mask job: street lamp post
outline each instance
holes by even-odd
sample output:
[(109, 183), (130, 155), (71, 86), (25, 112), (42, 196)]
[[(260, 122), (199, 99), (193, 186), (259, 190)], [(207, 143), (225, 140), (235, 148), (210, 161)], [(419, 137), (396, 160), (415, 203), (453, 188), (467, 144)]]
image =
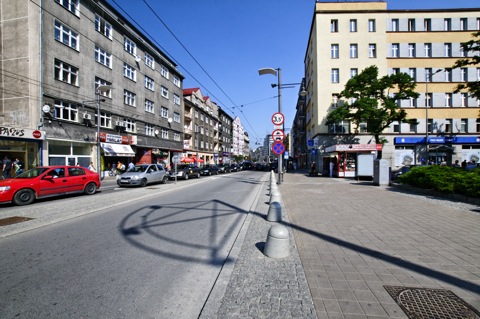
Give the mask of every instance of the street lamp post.
[(101, 142), (100, 141), (100, 122), (101, 124), (100, 117), (100, 97), (101, 93), (104, 93), (111, 89), (111, 87), (106, 85), (98, 85), (96, 89), (96, 96), (97, 118), (97, 146), (96, 144), (97, 150), (97, 159), (96, 168), (98, 173), (101, 180), (103, 180), (104, 176), (103, 176), (101, 168), (100, 153)]
[(442, 69), (439, 69), (432, 73), (428, 71), (425, 72), (426, 87), (425, 90), (425, 112), (426, 116), (425, 120), (426, 124), (426, 128), (425, 143), (426, 153), (425, 160), (427, 165), (429, 161), (428, 141), (429, 135), (429, 122), (428, 124), (429, 118), (428, 113), (428, 109), (430, 102), (429, 94), (428, 89), (428, 82), (432, 80), (433, 75), (438, 73), (442, 71)]
[[(277, 76), (277, 84), (272, 84), (272, 88), (277, 87), (278, 91), (278, 112), (282, 114), (282, 98), (281, 93), (283, 88), (287, 88), (302, 84), (303, 83), (292, 83), (281, 85), (281, 69), (279, 68), (275, 69), (271, 68), (263, 68), (258, 70), (259, 75), (271, 74), (272, 75)], [(280, 184), (282, 183), (283, 159), (283, 154), (278, 154), (278, 179), (277, 183)], [(307, 94), (303, 87), (300, 93), (301, 96), (305, 96)], [(282, 124), (282, 132), (284, 129), (284, 124)]]

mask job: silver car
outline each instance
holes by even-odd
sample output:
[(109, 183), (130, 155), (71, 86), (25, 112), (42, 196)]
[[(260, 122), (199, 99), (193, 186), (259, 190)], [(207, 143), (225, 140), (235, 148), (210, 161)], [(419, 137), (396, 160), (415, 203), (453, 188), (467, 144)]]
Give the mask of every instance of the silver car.
[(163, 166), (158, 164), (140, 164), (133, 167), (133, 168), (122, 174), (117, 176), (117, 183), (119, 187), (126, 186), (138, 186), (145, 187), (147, 184), (160, 182), (164, 184), (167, 182), (168, 178), (167, 172)]

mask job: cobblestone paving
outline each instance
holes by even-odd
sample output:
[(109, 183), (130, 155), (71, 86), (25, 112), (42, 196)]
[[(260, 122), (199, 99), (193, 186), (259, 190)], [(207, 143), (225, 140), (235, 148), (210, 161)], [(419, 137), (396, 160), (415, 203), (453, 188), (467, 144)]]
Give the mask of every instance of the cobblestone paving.
[[(290, 228), (290, 256), (280, 259), (267, 258), (263, 253), (263, 249), (270, 227), (276, 223), (266, 221), (269, 197), (266, 183), (265, 183), (255, 212), (252, 213), (250, 224), (243, 243), (242, 248), (232, 273), (224, 296), (215, 318), (317, 318), (312, 299), (305, 275), (294, 241)], [(285, 222), (286, 217), (282, 217)]]

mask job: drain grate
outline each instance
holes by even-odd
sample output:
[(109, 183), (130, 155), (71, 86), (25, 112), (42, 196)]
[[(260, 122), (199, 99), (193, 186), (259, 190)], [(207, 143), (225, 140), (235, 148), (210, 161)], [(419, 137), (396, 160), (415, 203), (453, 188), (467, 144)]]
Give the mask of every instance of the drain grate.
[(26, 221), (32, 220), (33, 218), (14, 216), (12, 217), (11, 217), (0, 219), (0, 226), (5, 226), (23, 222)]
[(446, 319), (480, 319), (480, 313), (467, 303), (450, 291), (441, 289), (416, 288), (399, 286), (383, 286), (410, 319), (421, 319), (425, 318)]

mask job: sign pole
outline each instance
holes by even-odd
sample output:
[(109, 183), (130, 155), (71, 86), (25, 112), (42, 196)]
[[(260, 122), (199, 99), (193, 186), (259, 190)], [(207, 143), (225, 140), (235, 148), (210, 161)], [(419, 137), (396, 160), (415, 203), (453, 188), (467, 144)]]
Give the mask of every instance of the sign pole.
[[(278, 72), (277, 77), (278, 82), (277, 86), (278, 90), (278, 112), (282, 114), (282, 106), (281, 87), (281, 68), (278, 68)], [(282, 174), (283, 166), (282, 154), (278, 154), (278, 184), (281, 184), (283, 180), (281, 179), (283, 178)], [(282, 131), (284, 131), (284, 125), (282, 120)]]

